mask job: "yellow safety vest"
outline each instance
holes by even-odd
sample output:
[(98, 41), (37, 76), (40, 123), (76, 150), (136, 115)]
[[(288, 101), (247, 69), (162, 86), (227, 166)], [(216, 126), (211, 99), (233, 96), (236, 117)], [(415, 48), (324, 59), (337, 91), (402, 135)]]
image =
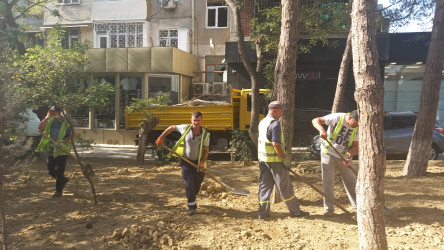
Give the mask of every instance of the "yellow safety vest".
[[(172, 149), (173, 152), (175, 152), (180, 155), (183, 156), (184, 150), (184, 141), (185, 137), (189, 132), (191, 128), (191, 124), (189, 124), (186, 128), (184, 132), (181, 137)], [(198, 165), (200, 162), (200, 160), (203, 153), (203, 144), (206, 140), (210, 134), (209, 132), (202, 128), (202, 133), (199, 151), (198, 158)], [(179, 157), (177, 156), (171, 152), (166, 156), (170, 158), (172, 156)], [(207, 167), (207, 163), (205, 161), (204, 166), (205, 164), (205, 168)]]
[[(59, 142), (60, 146), (54, 145), (54, 149), (53, 156), (56, 157), (62, 155), (68, 155), (71, 150), (72, 144), (71, 146), (71, 142), (63, 142), (65, 143), (60, 143)], [(43, 136), (40, 142), (35, 151), (38, 152), (45, 152), (50, 150), (50, 147), (51, 143), (49, 139)], [(58, 142), (62, 140), (65, 136), (68, 128), (70, 127), (66, 119), (64, 119), (57, 137)], [(54, 120), (54, 118), (50, 118), (47, 122), (43, 133), (50, 137), (50, 132), (52, 124)], [(64, 149), (60, 148), (63, 147)]]
[[(340, 131), (346, 115), (351, 113), (349, 113), (341, 115), (339, 122), (336, 125), (334, 129), (332, 134), (329, 136), (328, 141), (331, 142), (336, 138)], [(356, 127), (355, 129), (354, 127), (350, 138), (348, 143), (348, 147), (345, 149), (344, 153), (347, 153), (348, 150), (352, 145), (356, 136), (358, 128)], [(323, 145), (324, 147), (324, 153), (328, 154), (328, 149), (329, 145)]]
[[(258, 157), (259, 161), (268, 162), (283, 162), (283, 161), (279, 156), (275, 150), (271, 141), (267, 138), (267, 134), (268, 128), (273, 121), (277, 121), (273, 117), (267, 116), (260, 122), (259, 126), (258, 149)], [(284, 139), (282, 127), (281, 128), (281, 144), (285, 154), (286, 154), (285, 140)]]

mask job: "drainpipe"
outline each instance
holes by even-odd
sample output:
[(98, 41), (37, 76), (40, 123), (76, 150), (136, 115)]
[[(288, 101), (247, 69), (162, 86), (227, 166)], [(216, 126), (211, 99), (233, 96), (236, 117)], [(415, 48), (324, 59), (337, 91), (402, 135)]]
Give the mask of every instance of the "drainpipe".
[(194, 54), (195, 52), (195, 20), (195, 10), (194, 8), (195, 0), (191, 0), (191, 8), (192, 14), (191, 31), (192, 32), (191, 37), (191, 41), (190, 48), (191, 54)]

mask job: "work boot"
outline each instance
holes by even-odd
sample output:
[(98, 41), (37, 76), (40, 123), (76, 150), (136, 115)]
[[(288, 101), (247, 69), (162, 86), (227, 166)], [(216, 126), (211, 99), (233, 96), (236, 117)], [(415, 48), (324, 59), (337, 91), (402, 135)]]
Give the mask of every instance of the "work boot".
[(297, 214), (293, 213), (290, 213), (290, 217), (306, 217), (310, 215), (310, 214), (311, 213), (307, 212), (300, 210), (301, 211)]
[(57, 191), (53, 194), (52, 198), (58, 198), (62, 196), (62, 192), (61, 191)]
[(334, 215), (334, 210), (331, 209), (327, 209), (324, 214), (324, 216), (330, 217)]
[(269, 219), (269, 215), (267, 214), (258, 214), (258, 219), (260, 220), (264, 220)]
[(187, 210), (187, 214), (191, 216), (195, 214), (196, 212), (196, 208), (190, 208)]

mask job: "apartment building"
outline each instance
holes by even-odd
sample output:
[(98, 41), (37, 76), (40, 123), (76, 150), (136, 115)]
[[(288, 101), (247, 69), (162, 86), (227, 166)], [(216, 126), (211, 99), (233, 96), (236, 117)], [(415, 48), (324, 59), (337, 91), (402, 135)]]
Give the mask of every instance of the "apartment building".
[(61, 25), (66, 28), (66, 47), (78, 42), (90, 41), (93, 48), (88, 51), (90, 62), (84, 70), (91, 74), (92, 79), (109, 82), (116, 85), (116, 91), (107, 110), (99, 112), (80, 111), (74, 115), (73, 121), (76, 128), (76, 132), (89, 139), (94, 139), (95, 143), (120, 144), (133, 144), (137, 131), (125, 131), (124, 110), (133, 97), (142, 98), (155, 97), (161, 94), (168, 94), (174, 103), (180, 103), (188, 100), (197, 95), (208, 94), (222, 95), (226, 93), (227, 84), (223, 77), (226, 66), (225, 61), (225, 42), (232, 40), (230, 9), (223, 0), (56, 0), (46, 6), (41, 30), (47, 31), (57, 25)]

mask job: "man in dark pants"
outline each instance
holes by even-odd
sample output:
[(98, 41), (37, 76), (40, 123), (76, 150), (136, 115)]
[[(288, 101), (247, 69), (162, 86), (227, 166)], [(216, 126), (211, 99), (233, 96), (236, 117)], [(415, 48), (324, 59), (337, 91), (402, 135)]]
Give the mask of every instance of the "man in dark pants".
[[(200, 126), (202, 122), (202, 114), (198, 110), (192, 113), (191, 124), (173, 125), (168, 127), (159, 137), (156, 141), (156, 145), (160, 146), (164, 144), (164, 138), (173, 131), (177, 131), (181, 133), (181, 137), (172, 150), (199, 166), (199, 170), (192, 166), (184, 160), (181, 160), (182, 176), (183, 177), (186, 191), (188, 209), (187, 213), (191, 215), (195, 214), (197, 208), (196, 197), (200, 189), (204, 176), (204, 172), (206, 168), (206, 161), (208, 157), (209, 151), (210, 134)], [(168, 156), (172, 156), (171, 152)]]
[[(62, 111), (59, 107), (53, 106), (48, 111), (47, 116), (43, 119), (38, 128), (40, 132), (47, 136), (43, 136), (35, 152), (48, 152), (47, 167), (50, 175), (56, 179), (56, 190), (52, 198), (57, 198), (62, 196), (63, 190), (69, 179), (63, 175), (65, 171), (67, 158), (71, 149), (71, 140), (73, 136), (72, 130), (69, 124), (62, 115)], [(49, 138), (50, 138), (57, 143), (51, 142)]]
[(293, 189), (289, 174), (290, 162), (290, 154), (287, 154), (283, 133), (279, 120), (284, 111), (284, 106), (278, 101), (273, 101), (268, 106), (269, 110), (268, 115), (259, 123), (258, 154), (260, 173), (259, 196), (259, 202), (258, 219), (265, 219), (269, 216), (270, 208), (270, 199), (271, 193), (275, 184), (281, 196), (289, 211), (291, 217), (306, 217), (310, 214), (301, 210)]

